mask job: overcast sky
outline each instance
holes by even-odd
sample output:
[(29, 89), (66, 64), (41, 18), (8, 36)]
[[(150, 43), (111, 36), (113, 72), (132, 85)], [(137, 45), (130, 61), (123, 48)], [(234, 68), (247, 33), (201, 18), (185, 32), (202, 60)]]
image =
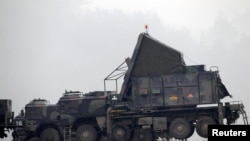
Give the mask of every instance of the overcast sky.
[[(17, 115), (22, 108), (31, 100), (35, 98), (43, 98), (49, 100), (51, 104), (56, 103), (65, 90), (78, 90), (84, 92), (99, 90), (104, 90), (103, 83), (103, 79), (119, 65), (123, 62), (126, 57), (131, 57), (139, 34), (145, 32), (144, 25), (148, 25), (150, 35), (164, 43), (182, 52), (187, 65), (195, 65), (204, 64), (208, 70), (212, 66), (218, 66), (222, 80), (232, 95), (234, 99), (226, 98), (222, 101), (243, 101), (246, 107), (246, 111), (249, 116), (250, 112), (250, 105), (248, 101), (249, 95), (250, 61), (250, 27), (250, 1), (245, 0), (152, 0), (59, 0), (0, 0), (0, 94), (1, 98), (12, 99), (13, 104), (12, 108)], [(197, 137), (197, 141), (203, 140)]]

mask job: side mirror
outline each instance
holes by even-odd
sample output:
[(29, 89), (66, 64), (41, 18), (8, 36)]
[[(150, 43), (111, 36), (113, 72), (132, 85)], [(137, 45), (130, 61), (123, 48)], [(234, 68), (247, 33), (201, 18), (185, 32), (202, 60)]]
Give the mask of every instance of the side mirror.
[(26, 114), (24, 114), (24, 110), (21, 110), (21, 115), (22, 117)]

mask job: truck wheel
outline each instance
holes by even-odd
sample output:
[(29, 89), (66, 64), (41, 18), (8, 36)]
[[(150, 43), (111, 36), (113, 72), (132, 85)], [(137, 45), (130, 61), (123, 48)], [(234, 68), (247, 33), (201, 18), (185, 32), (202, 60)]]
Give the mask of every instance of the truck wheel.
[(116, 123), (112, 128), (112, 137), (113, 141), (128, 141), (130, 137), (131, 132), (129, 127), (120, 123)]
[(170, 129), (170, 135), (175, 138), (178, 139), (188, 139), (186, 138), (190, 137), (192, 130), (191, 124), (185, 119), (183, 118), (177, 118), (173, 120), (170, 124), (169, 131)]
[(44, 129), (40, 135), (40, 141), (60, 141), (60, 136), (57, 130), (53, 128), (46, 128), (45, 131)]
[(97, 137), (97, 133), (96, 129), (92, 126), (87, 124), (83, 124), (85, 125), (82, 125), (77, 128), (76, 135), (76, 140), (79, 141), (96, 141)]
[(212, 125), (216, 124), (215, 120), (213, 118), (209, 117), (203, 117), (199, 119), (198, 120), (196, 124), (196, 131), (198, 135), (204, 138), (207, 138), (208, 136), (208, 125)]
[(191, 125), (191, 129), (190, 134), (187, 138), (191, 137), (193, 134), (195, 130), (195, 126), (190, 123)]
[(152, 134), (149, 129), (144, 129), (146, 130), (136, 131), (135, 130), (133, 141), (152, 141), (153, 140), (152, 135)]
[(29, 141), (39, 141), (39, 138), (37, 137), (33, 137), (28, 140)]

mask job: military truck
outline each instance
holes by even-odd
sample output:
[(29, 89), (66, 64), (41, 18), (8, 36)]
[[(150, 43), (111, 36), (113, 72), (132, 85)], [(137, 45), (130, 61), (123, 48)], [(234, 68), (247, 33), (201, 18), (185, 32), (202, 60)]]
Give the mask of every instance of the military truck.
[[(25, 106), (24, 116), (24, 126), (20, 128), (13, 137), (23, 140), (58, 141), (62, 140), (91, 141), (107, 140), (108, 141), (150, 141), (155, 140), (159, 137), (168, 139), (173, 138), (181, 140), (185, 140), (191, 137), (195, 130), (202, 138), (207, 138), (208, 131), (207, 126), (211, 124), (233, 124), (241, 115), (245, 124), (248, 124), (243, 103), (232, 103), (228, 102), (222, 103), (221, 99), (231, 96), (227, 89), (220, 78), (218, 67), (213, 67), (209, 70), (206, 70), (205, 65), (194, 65), (190, 66), (186, 65), (180, 52), (155, 39), (147, 33), (141, 33), (138, 38), (132, 57), (128, 58), (104, 79), (104, 91), (96, 91), (87, 93), (83, 93), (78, 91), (65, 91), (56, 104), (50, 104), (46, 99), (34, 99)], [(114, 91), (107, 91), (106, 81), (115, 81), (116, 87)], [(121, 89), (119, 91), (117, 81), (123, 78)]]
[(56, 104), (50, 104), (48, 100), (44, 99), (35, 99), (26, 104), (25, 109), (25, 116), (24, 124), (23, 128), (19, 128), (19, 132), (16, 132), (16, 136), (12, 138), (23, 140), (27, 140), (56, 141), (64, 140), (73, 138), (71, 132), (72, 130), (75, 134), (75, 140), (95, 140), (101, 137), (96, 135), (104, 125), (104, 117), (106, 117), (106, 111), (107, 107), (106, 102), (106, 97), (104, 96), (104, 92), (99, 91), (91, 92), (84, 94), (78, 91), (65, 91), (65, 92)]
[[(243, 103), (229, 103), (231, 102), (222, 103), (221, 99), (231, 96), (220, 77), (218, 67), (211, 67), (210, 70), (206, 70), (204, 65), (194, 65), (190, 66), (186, 65), (182, 56), (181, 52), (174, 49), (155, 39), (147, 33), (140, 34), (131, 59), (127, 58), (125, 62), (116, 68), (105, 80), (116, 80), (124, 74), (124, 79), (121, 90), (118, 96), (118, 101), (126, 102), (126, 107), (121, 110), (121, 105), (112, 105), (111, 113), (109, 118), (112, 129), (107, 131), (108, 135), (110, 134), (111, 138), (116, 141), (121, 140), (139, 140), (150, 141), (158, 137), (162, 137), (169, 138), (173, 137), (176, 139), (184, 140), (192, 136), (195, 130), (200, 137), (207, 138), (208, 133), (207, 129), (207, 125), (212, 124), (224, 124), (225, 119), (227, 124), (233, 124), (241, 113), (245, 124), (248, 124)], [(118, 73), (124, 69), (124, 64), (127, 64), (127, 70), (122, 73)]]

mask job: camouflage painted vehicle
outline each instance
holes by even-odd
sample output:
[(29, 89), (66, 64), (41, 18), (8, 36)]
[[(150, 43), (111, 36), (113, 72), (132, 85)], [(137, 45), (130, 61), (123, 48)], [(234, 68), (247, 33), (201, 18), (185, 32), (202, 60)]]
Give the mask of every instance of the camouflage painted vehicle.
[[(222, 104), (220, 100), (227, 96), (231, 96), (221, 80), (219, 74), (218, 68), (214, 67), (207, 71), (204, 65), (187, 66), (180, 52), (166, 45), (155, 39), (146, 33), (141, 33), (139, 37), (133, 53), (132, 58), (127, 58), (124, 63), (114, 70), (121, 71), (124, 67), (125, 62), (127, 65), (127, 69), (124, 73), (124, 79), (121, 90), (117, 98), (119, 103), (124, 102), (126, 107), (117, 104), (113, 105), (108, 120), (111, 124), (112, 130), (106, 130), (112, 141), (126, 141), (130, 140), (137, 141), (149, 141), (156, 140), (157, 137), (173, 138), (182, 140), (191, 137), (196, 129), (199, 136), (206, 138), (208, 133), (207, 129), (207, 125), (212, 124), (224, 124), (223, 121), (226, 120), (228, 124), (233, 124), (241, 113), (246, 124), (248, 124), (244, 110), (244, 106), (241, 102), (236, 104), (226, 103)], [(112, 78), (116, 76), (118, 80), (122, 76), (110, 74), (106, 79)], [(207, 106), (212, 104), (214, 106)], [(203, 105), (202, 108), (198, 106)]]
[[(141, 33), (138, 38), (132, 57), (127, 59), (110, 74), (104, 80), (104, 91), (96, 91), (83, 94), (78, 91), (66, 91), (56, 104), (49, 104), (48, 100), (40, 99), (35, 99), (25, 106), (24, 125), (17, 133), (17, 138), (24, 140), (34, 141), (38, 140), (43, 141), (62, 141), (60, 140), (92, 141), (152, 141), (160, 137), (169, 139), (172, 138), (183, 140), (187, 139), (192, 136), (195, 130), (199, 136), (206, 138), (208, 133), (207, 125), (212, 124), (233, 124), (242, 114), (245, 124), (248, 124), (243, 103), (221, 103), (221, 99), (230, 95), (220, 78), (218, 69), (205, 71), (205, 65), (186, 66), (181, 53), (155, 39), (146, 33)], [(111, 80), (115, 80), (116, 84), (119, 78), (123, 78), (122, 88), (119, 93), (117, 83), (115, 92), (106, 90), (106, 81)], [(119, 70), (118, 74), (114, 73)]]
[(35, 140), (46, 141), (57, 141), (69, 139), (80, 141), (91, 140), (95, 140), (100, 139), (103, 130), (105, 126), (106, 114), (107, 106), (106, 102), (106, 98), (103, 91), (99, 91), (91, 92), (84, 94), (78, 91), (66, 91), (56, 104), (49, 104), (48, 100), (42, 99), (35, 99), (33, 100), (25, 106), (25, 124), (23, 128), (19, 128), (17, 132), (17, 137), (22, 140), (27, 140), (31, 141)]
[(46, 138), (47, 137), (47, 133), (49, 133), (53, 135), (50, 139), (56, 140), (60, 140), (60, 136), (58, 132), (56, 131), (59, 131), (58, 125), (59, 107), (58, 105), (54, 104), (49, 104), (49, 101), (42, 99), (38, 98), (40, 99), (34, 99), (27, 104), (26, 105), (24, 111), (22, 110), (20, 115), (16, 116), (15, 119), (16, 122), (22, 121), (23, 126), (21, 126), (15, 130), (16, 134), (12, 135), (14, 139), (25, 140), (32, 140), (30, 141), (38, 140), (38, 135), (42, 138)]
[(93, 141), (99, 139), (101, 136), (101, 132), (105, 126), (106, 112), (107, 109), (106, 98), (103, 91), (94, 91), (96, 92), (92, 92), (81, 95), (80, 92), (67, 92), (59, 99), (58, 104), (59, 106), (60, 104), (60, 121), (62, 126), (66, 127), (70, 127), (72, 131), (75, 135), (75, 139), (78, 141)]

